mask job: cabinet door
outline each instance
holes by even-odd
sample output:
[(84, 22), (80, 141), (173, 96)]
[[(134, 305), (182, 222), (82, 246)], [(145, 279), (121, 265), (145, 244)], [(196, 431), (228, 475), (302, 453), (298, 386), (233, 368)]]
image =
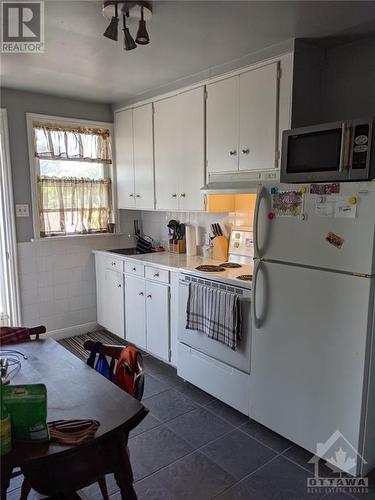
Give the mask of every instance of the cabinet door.
[(180, 103), (177, 95), (154, 103), (154, 131), (155, 163), (155, 179), (156, 209), (165, 209), (174, 210), (178, 209), (178, 188), (179, 166), (181, 161), (183, 161), (181, 148)]
[(207, 172), (215, 172), (238, 171), (238, 166), (239, 117), (239, 77), (235, 76), (207, 86)]
[(145, 308), (145, 280), (143, 279), (127, 275), (125, 278), (125, 306), (126, 328), (126, 340), (141, 348), (146, 348)]
[(133, 112), (131, 109), (115, 113), (115, 138), (117, 187), (118, 209), (135, 208), (134, 165), (133, 136)]
[(182, 156), (180, 161), (179, 184), (179, 209), (187, 211), (203, 209), (203, 197), (200, 190), (204, 183), (205, 178), (204, 173), (204, 88), (203, 87), (179, 94), (178, 99), (180, 104), (181, 132), (181, 140), (180, 145)]
[(105, 296), (104, 291), (104, 287), (105, 279), (104, 281), (105, 263), (105, 256), (100, 253), (96, 253), (95, 256), (96, 288), (97, 308), (97, 321), (101, 326), (106, 327), (105, 323), (104, 304), (104, 298)]
[(240, 75), (240, 133), (239, 170), (257, 170), (272, 169), (276, 167), (277, 121), (278, 93), (278, 63), (274, 63)]
[(152, 104), (148, 104), (134, 109), (133, 114), (134, 164), (135, 188), (135, 204), (137, 209), (154, 209), (154, 173), (153, 150), (153, 145)]
[(151, 353), (164, 360), (169, 361), (169, 303), (169, 287), (158, 283), (146, 282), (146, 307), (147, 341), (147, 350)]
[(123, 274), (105, 268), (104, 272), (104, 276), (102, 294), (102, 324), (107, 330), (121, 338), (124, 338), (124, 299), (123, 278)]

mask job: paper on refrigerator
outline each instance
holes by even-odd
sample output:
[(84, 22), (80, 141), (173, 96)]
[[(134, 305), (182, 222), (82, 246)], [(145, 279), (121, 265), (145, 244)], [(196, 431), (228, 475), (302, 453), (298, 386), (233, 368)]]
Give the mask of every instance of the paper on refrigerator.
[(356, 209), (357, 205), (349, 202), (350, 197), (346, 196), (330, 195), (324, 195), (322, 196), (318, 195), (315, 200), (315, 215), (323, 217), (350, 218), (356, 218)]

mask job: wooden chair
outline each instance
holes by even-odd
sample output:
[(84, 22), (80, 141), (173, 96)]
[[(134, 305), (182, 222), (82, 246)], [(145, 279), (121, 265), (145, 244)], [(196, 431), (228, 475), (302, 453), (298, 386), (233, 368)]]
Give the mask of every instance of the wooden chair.
[[(113, 359), (118, 360), (121, 353), (126, 346), (113, 345), (107, 344), (101, 344), (98, 350), (98, 354), (102, 354)], [(104, 500), (108, 500), (108, 494), (105, 476), (103, 476), (98, 479), (98, 483)], [(86, 340), (84, 343), (84, 350), (92, 351), (95, 345), (96, 345), (96, 341), (90, 340)], [(142, 386), (142, 390), (136, 395), (136, 399), (141, 400), (143, 395), (143, 384)]]

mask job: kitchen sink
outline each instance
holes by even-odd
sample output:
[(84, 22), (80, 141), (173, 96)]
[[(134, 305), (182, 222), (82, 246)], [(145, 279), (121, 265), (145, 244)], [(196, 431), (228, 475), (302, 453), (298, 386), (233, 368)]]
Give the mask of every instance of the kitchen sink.
[(108, 250), (109, 252), (124, 255), (135, 255), (138, 253), (136, 248), (135, 247), (133, 248), (126, 248), (114, 249)]

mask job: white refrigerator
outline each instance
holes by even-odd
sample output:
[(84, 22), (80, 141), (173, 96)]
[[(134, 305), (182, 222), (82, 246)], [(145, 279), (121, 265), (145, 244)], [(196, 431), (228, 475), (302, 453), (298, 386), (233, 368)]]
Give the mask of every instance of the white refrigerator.
[[(368, 463), (359, 458), (353, 470), (356, 475), (367, 472), (375, 466), (375, 403), (374, 344), (373, 339), (375, 266), (374, 262), (375, 208), (375, 182), (338, 184), (318, 187), (309, 185), (279, 185), (274, 188), (262, 186), (258, 193), (254, 222), (255, 263), (253, 280), (252, 341), (252, 363), (250, 381), (250, 417), (313, 453), (317, 452), (317, 443), (323, 443), (338, 430)], [(340, 193), (328, 194), (332, 189)], [(317, 195), (310, 190), (321, 190)]]

